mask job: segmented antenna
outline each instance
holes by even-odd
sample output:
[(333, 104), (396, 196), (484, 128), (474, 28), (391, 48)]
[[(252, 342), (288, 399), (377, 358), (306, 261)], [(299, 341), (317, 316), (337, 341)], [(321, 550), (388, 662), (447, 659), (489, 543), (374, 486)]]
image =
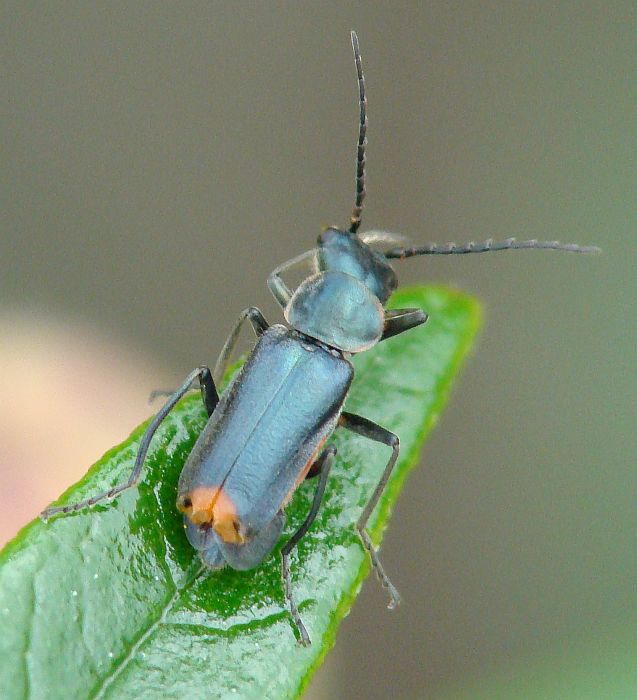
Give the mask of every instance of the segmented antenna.
[(540, 241), (536, 240), (518, 241), (513, 237), (500, 242), (495, 242), (492, 238), (482, 242), (471, 242), (459, 245), (453, 242), (438, 245), (434, 243), (421, 246), (394, 248), (384, 253), (385, 258), (397, 258), (401, 259), (421, 255), (439, 255), (481, 253), (495, 251), (519, 249), (547, 249), (578, 253), (600, 253), (601, 249), (595, 246), (582, 246), (570, 243), (563, 244), (558, 241)]
[(357, 147), (356, 184), (356, 194), (355, 205), (350, 220), (350, 233), (356, 233), (361, 223), (362, 215), (363, 201), (366, 193), (365, 188), (365, 149), (367, 142), (366, 137), (367, 123), (365, 83), (363, 72), (358, 38), (356, 32), (351, 30), (351, 40), (354, 53), (358, 84), (359, 92), (359, 103), (360, 109), (359, 132)]

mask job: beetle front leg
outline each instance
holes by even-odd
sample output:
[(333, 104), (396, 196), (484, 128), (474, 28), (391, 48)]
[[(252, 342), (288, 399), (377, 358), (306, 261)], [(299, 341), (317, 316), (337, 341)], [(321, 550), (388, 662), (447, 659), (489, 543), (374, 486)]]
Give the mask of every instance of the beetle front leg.
[(300, 643), (304, 646), (309, 646), (312, 642), (302, 621), (293, 597), (290, 577), (288, 557), (292, 550), (306, 533), (316, 517), (324, 494), (328, 476), (332, 466), (336, 452), (336, 448), (330, 445), (321, 454), (315, 464), (320, 475), (310, 511), (303, 523), (281, 550), (282, 560), (282, 575), (285, 591), (285, 596), (288, 602), (292, 618), (300, 636)]
[(392, 448), (392, 454), (373, 493), (358, 520), (356, 526), (364, 546), (369, 554), (374, 568), (380, 580), (383, 587), (387, 589), (390, 597), (388, 608), (393, 610), (400, 604), (400, 595), (384, 571), (366, 528), (369, 519), (388, 481), (399, 454), (399, 440), (398, 436), (375, 423), (363, 417), (353, 413), (343, 412), (338, 423), (343, 427), (362, 436), (384, 444)]
[(313, 249), (291, 259), (277, 267), (268, 277), (267, 284), (271, 292), (279, 305), (285, 310), (292, 296), (292, 292), (281, 278), (281, 274), (292, 268), (308, 261), (312, 262), (316, 260), (317, 250)]
[(43, 511), (40, 516), (45, 521), (50, 517), (59, 513), (71, 513), (106, 500), (110, 500), (124, 491), (135, 486), (139, 483), (144, 460), (148, 451), (152, 439), (159, 426), (176, 404), (188, 391), (195, 380), (199, 381), (206, 408), (211, 414), (219, 400), (215, 385), (212, 376), (208, 367), (202, 366), (192, 372), (181, 387), (175, 391), (152, 420), (142, 437), (132, 472), (127, 482), (119, 485), (78, 503), (64, 506), (57, 506), (49, 508)]
[(420, 309), (414, 308), (402, 309), (389, 310), (385, 312), (384, 330), (379, 342), (399, 334), (419, 325), (423, 324), (428, 320), (428, 315)]

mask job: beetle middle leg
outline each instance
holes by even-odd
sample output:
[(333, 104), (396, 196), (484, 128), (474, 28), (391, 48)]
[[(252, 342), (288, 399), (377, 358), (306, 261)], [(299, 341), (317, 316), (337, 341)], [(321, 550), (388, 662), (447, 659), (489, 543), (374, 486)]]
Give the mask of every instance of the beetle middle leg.
[(288, 602), (292, 618), (300, 636), (300, 643), (304, 646), (310, 645), (311, 641), (308, 633), (301, 619), (293, 597), (290, 577), (288, 556), (292, 550), (306, 533), (316, 517), (324, 494), (327, 481), (336, 453), (336, 447), (330, 444), (321, 454), (315, 464), (320, 475), (316, 488), (310, 511), (303, 523), (284, 546), (281, 551), (282, 561), (282, 575), (285, 591), (285, 596)]
[[(219, 355), (212, 374), (214, 381), (219, 384), (223, 379), (228, 363), (230, 357), (236, 345), (240, 331), (245, 321), (249, 320), (257, 337), (270, 327), (261, 311), (255, 307), (248, 307), (241, 312)], [(149, 396), (149, 403), (152, 403), (158, 396), (168, 396), (173, 394), (175, 390), (156, 389), (151, 392)], [(212, 411), (208, 411), (210, 416)]]
[(69, 505), (52, 507), (43, 511), (40, 517), (45, 521), (50, 517), (59, 513), (71, 513), (106, 500), (110, 500), (124, 491), (135, 486), (139, 483), (144, 460), (149, 449), (152, 438), (160, 425), (177, 403), (190, 389), (192, 384), (195, 380), (199, 381), (203, 399), (209, 415), (213, 412), (219, 400), (217, 390), (209, 368), (204, 365), (192, 371), (181, 387), (174, 392), (151, 421), (143, 434), (132, 472), (127, 482), (118, 485), (107, 491), (98, 494), (84, 501)]
[(236, 345), (240, 331), (245, 321), (249, 320), (256, 336), (260, 336), (270, 327), (260, 310), (255, 307), (248, 307), (241, 312), (219, 355), (213, 371), (213, 375), (215, 382), (220, 383), (223, 379), (228, 363), (230, 357)]
[(339, 424), (343, 427), (362, 436), (384, 444), (392, 448), (392, 453), (379, 481), (371, 497), (365, 507), (356, 524), (357, 529), (365, 548), (369, 553), (374, 568), (384, 588), (386, 588), (390, 596), (389, 609), (393, 609), (400, 604), (400, 595), (384, 571), (366, 528), (369, 519), (388, 481), (399, 454), (399, 440), (398, 436), (377, 424), (359, 415), (347, 412), (343, 412), (340, 417)]

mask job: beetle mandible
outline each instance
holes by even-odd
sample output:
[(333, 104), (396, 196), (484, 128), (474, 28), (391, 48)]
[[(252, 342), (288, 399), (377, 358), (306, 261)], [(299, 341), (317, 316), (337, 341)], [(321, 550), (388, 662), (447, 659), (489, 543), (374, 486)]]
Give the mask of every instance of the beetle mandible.
[[(204, 365), (194, 370), (159, 410), (144, 432), (129, 481), (77, 504), (47, 508), (41, 515), (45, 519), (59, 513), (70, 513), (112, 498), (139, 483), (144, 460), (156, 430), (178, 401), (198, 382), (209, 419), (187, 459), (178, 482), (177, 508), (183, 513), (186, 536), (208, 568), (217, 569), (226, 566), (241, 570), (255, 568), (272, 552), (284, 528), (286, 505), (299, 485), (307, 478), (318, 477), (311, 508), (303, 523), (282, 548), (282, 578), (291, 616), (304, 646), (311, 642), (295, 603), (289, 573), (289, 554), (315, 520), (337, 450), (326, 442), (338, 425), (390, 448), (392, 452), (373, 493), (356, 522), (357, 531), (383, 586), (389, 591), (389, 609), (401, 602), (397, 591), (385, 573), (365, 527), (389, 479), (399, 453), (399, 436), (366, 418), (342, 410), (354, 373), (349, 357), (425, 322), (428, 316), (420, 309), (385, 310), (385, 305), (398, 282), (390, 260), (422, 255), (461, 254), (517, 249), (551, 249), (583, 253), (598, 252), (598, 248), (538, 240), (493, 242), (394, 247), (381, 253), (371, 245), (396, 245), (402, 237), (382, 230), (359, 234), (365, 191), (367, 111), (366, 90), (357, 35), (351, 32), (359, 95), (359, 128), (356, 159), (355, 202), (348, 230), (330, 227), (320, 233), (316, 247), (274, 269), (267, 284), (282, 309), (288, 325), (269, 325), (257, 307), (243, 310), (221, 351), (213, 371)], [(249, 321), (258, 339), (253, 351), (220, 398), (217, 390), (244, 322)], [(315, 271), (291, 292), (281, 275), (294, 266), (310, 263)]]

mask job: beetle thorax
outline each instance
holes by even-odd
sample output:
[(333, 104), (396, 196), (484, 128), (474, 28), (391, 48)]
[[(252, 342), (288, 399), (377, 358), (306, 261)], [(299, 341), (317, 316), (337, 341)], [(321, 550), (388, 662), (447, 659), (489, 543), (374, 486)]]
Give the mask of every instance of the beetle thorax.
[(351, 275), (337, 270), (328, 270), (316, 274), (306, 279), (296, 290), (285, 311), (286, 320), (295, 329), (330, 346), (346, 352), (359, 352), (369, 349), (379, 341), (382, 335), (384, 324), (384, 311), (380, 301), (363, 282)]

